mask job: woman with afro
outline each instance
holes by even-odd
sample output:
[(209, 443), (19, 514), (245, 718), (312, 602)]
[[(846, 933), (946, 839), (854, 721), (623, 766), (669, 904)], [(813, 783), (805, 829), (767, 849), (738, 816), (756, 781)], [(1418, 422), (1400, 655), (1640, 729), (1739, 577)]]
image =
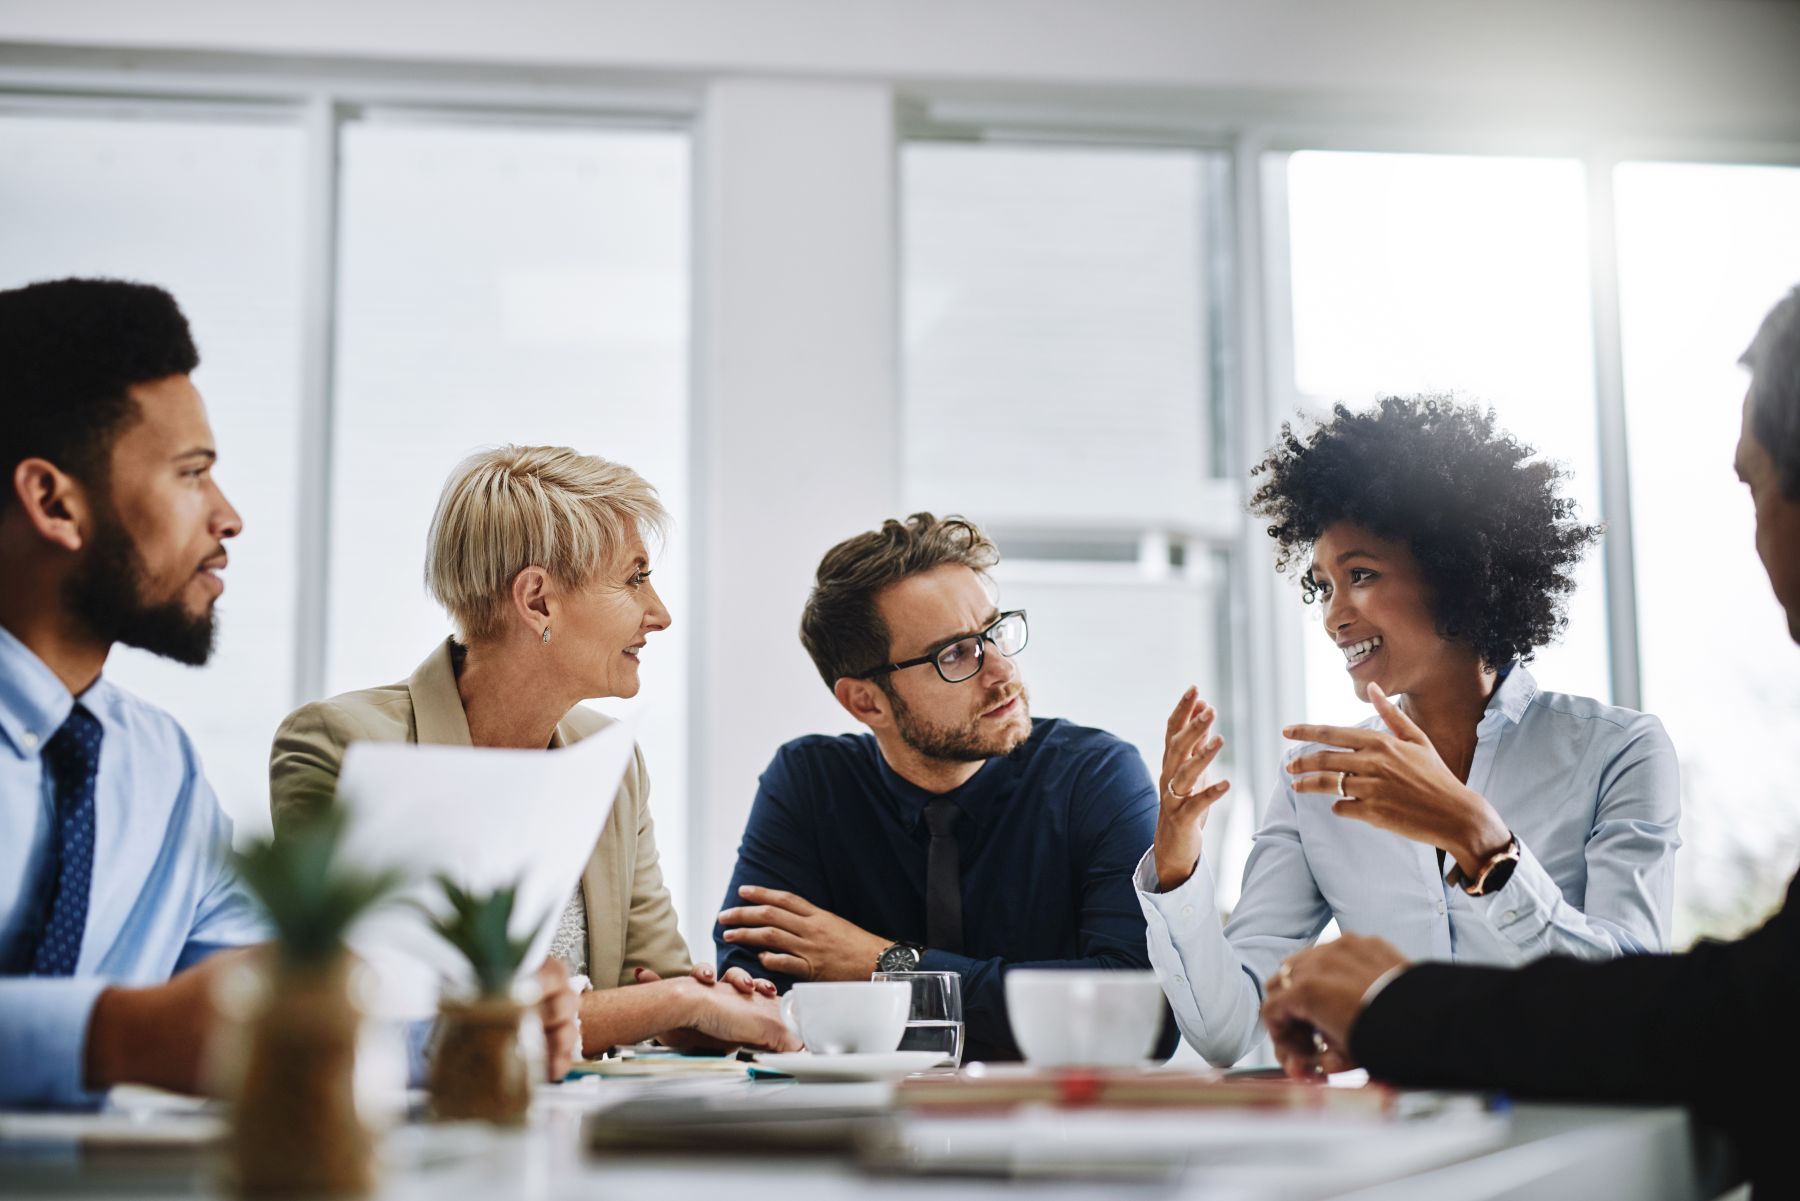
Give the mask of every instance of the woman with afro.
[(1211, 731), (1216, 711), (1189, 689), (1168, 720), (1158, 832), (1135, 877), (1148, 925), (1150, 953), (1187, 1041), (1215, 1066), (1235, 1063), (1259, 1041), (1263, 987), (1280, 988), (1279, 965), (1336, 920), (1343, 931), (1384, 936), (1409, 958), (1511, 965), (1549, 954), (1602, 958), (1668, 949), (1680, 787), (1674, 748), (1656, 717), (1541, 688), (1523, 664), (1561, 630), (1574, 567), (1601, 531), (1576, 520), (1573, 502), (1559, 493), (1565, 474), (1497, 427), (1491, 412), (1430, 397), (1385, 399), (1367, 412), (1340, 407), (1303, 437), (1290, 427), (1253, 474), (1263, 477), (1250, 505), (1277, 543), (1277, 568), (1298, 571), (1303, 598), (1319, 606), (1326, 636), (1342, 651), (1351, 688), (1376, 711), (1357, 728), (1292, 725), (1283, 734), (1299, 744), (1287, 757), (1246, 867), (1240, 903), (1225, 926), (1214, 916), (1214, 883), (1200, 853), (1206, 812), (1230, 785), (1201, 779), (1223, 744)]

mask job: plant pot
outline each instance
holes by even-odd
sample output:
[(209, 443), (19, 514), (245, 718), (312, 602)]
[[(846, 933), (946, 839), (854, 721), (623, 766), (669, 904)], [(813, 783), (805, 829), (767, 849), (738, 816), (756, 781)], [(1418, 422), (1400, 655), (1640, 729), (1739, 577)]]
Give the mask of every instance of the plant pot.
[(442, 1120), (481, 1120), (504, 1125), (523, 1124), (529, 1113), (537, 1070), (521, 1038), (521, 1025), (528, 1019), (536, 1023), (535, 1005), (509, 996), (486, 996), (467, 999), (441, 999), (428, 1075), (430, 1116)]
[(235, 1188), (244, 1195), (363, 1196), (374, 1190), (373, 1138), (357, 1112), (354, 1071), (362, 1016), (352, 997), (350, 983), (355, 960), (346, 952), (321, 965), (296, 965), (271, 955), (260, 964), (261, 984), (245, 1028), (230, 1155)]

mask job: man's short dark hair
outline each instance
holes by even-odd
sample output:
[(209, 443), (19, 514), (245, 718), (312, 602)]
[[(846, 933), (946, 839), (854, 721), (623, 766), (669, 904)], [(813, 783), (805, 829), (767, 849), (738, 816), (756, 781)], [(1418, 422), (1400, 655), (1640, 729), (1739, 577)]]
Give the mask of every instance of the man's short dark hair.
[(800, 633), (803, 644), (828, 688), (840, 678), (858, 675), (888, 662), (891, 636), (875, 604), (880, 592), (905, 578), (949, 564), (962, 565), (984, 577), (999, 560), (996, 546), (974, 523), (955, 515), (941, 519), (922, 511), (902, 521), (889, 519), (878, 529), (859, 534), (836, 545), (822, 559), (802, 617)]
[(1751, 372), (1749, 398), (1751, 431), (1774, 462), (1780, 474), (1782, 493), (1789, 499), (1800, 499), (1800, 285), (1791, 290), (1767, 315), (1739, 362)]
[(0, 465), (9, 477), (18, 463), (27, 458), (44, 458), (88, 485), (105, 489), (111, 446), (138, 415), (128, 390), (134, 385), (192, 372), (199, 360), (186, 319), (171, 294), (152, 285), (107, 279), (62, 279), (0, 292)]

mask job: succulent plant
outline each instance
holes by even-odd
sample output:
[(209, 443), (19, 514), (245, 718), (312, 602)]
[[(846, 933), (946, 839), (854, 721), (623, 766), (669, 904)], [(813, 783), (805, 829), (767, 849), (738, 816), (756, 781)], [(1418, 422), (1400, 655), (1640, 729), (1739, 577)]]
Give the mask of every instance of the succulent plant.
[(333, 960), (343, 949), (347, 932), (356, 920), (400, 885), (405, 876), (397, 870), (370, 873), (345, 869), (336, 861), (348, 813), (333, 801), (314, 810), (305, 820), (293, 822), (276, 838), (255, 841), (232, 856), (239, 877), (261, 904), (273, 926), (281, 956), (295, 966), (318, 966)]
[(521, 938), (511, 937), (509, 930), (518, 892), (518, 882), (485, 894), (472, 894), (441, 873), (436, 879), (450, 906), (450, 913), (430, 916), (432, 928), (465, 956), (474, 970), (479, 993), (487, 998), (507, 995), (530, 947), (533, 935), (548, 915)]

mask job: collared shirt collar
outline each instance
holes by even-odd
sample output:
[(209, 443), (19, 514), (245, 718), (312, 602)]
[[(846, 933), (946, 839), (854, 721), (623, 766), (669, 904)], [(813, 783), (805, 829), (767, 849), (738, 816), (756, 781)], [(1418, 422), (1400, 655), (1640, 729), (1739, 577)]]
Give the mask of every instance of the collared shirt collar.
[[(68, 717), (76, 701), (52, 670), (8, 630), (0, 627), (0, 733), (14, 754), (21, 758), (34, 758)], [(88, 693), (94, 693), (101, 686), (98, 682)]]
[(998, 792), (1000, 784), (1006, 777), (1005, 765), (1011, 756), (996, 756), (987, 760), (967, 782), (946, 793), (934, 793), (915, 784), (895, 771), (876, 744), (873, 749), (883, 781), (898, 804), (903, 823), (909, 830), (922, 824), (926, 805), (941, 796), (952, 800), (972, 819), (978, 819)]
[(1477, 729), (1491, 728), (1494, 723), (1503, 722), (1518, 725), (1539, 692), (1539, 685), (1524, 666), (1515, 660), (1501, 669), (1499, 680)]

